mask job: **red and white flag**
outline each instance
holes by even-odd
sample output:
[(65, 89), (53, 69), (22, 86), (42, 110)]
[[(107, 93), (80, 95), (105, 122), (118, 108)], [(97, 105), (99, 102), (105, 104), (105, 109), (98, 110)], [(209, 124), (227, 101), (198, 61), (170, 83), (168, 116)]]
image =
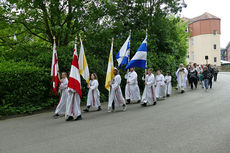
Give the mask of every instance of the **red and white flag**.
[(51, 76), (53, 77), (52, 81), (53, 79), (53, 92), (56, 96), (57, 95), (57, 91), (58, 89), (57, 90), (58, 87), (60, 75), (59, 77), (59, 72), (58, 59), (57, 57), (56, 44), (54, 39), (53, 50), (52, 62), (51, 69)]
[(77, 51), (77, 47), (75, 46), (73, 58), (72, 64), (70, 72), (69, 80), (68, 84), (68, 88), (73, 89), (78, 93), (80, 97), (82, 97), (81, 84), (80, 76), (79, 67), (78, 60)]

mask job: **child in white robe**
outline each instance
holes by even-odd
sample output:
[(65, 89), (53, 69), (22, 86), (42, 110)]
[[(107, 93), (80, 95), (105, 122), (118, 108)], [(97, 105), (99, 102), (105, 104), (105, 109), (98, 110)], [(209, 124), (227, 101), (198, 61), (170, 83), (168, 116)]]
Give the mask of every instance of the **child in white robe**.
[(123, 109), (123, 111), (125, 111), (127, 107), (124, 99), (122, 93), (120, 86), (121, 82), (121, 75), (120, 77), (119, 72), (117, 68), (114, 68), (113, 72), (115, 76), (114, 77), (110, 83), (110, 91), (108, 107), (108, 112), (115, 111), (115, 107), (122, 107)]
[(81, 100), (79, 95), (77, 91), (73, 89), (69, 88), (68, 89), (68, 97), (66, 105), (66, 111), (65, 115), (66, 117), (66, 121), (76, 120), (80, 120), (82, 119), (81, 114), (80, 104)]
[(170, 72), (168, 72), (170, 71), (166, 72), (165, 81), (166, 88), (166, 92), (165, 92), (167, 97), (169, 97), (170, 96), (172, 91), (171, 78)]
[(101, 110), (100, 97), (100, 93), (98, 89), (99, 84), (98, 81), (97, 75), (94, 73), (92, 74), (91, 75), (91, 79), (88, 85), (89, 91), (88, 90), (87, 103), (87, 108), (83, 110), (86, 112), (89, 112), (89, 110), (91, 106), (97, 108), (97, 111), (100, 111)]
[(151, 105), (156, 105), (157, 99), (156, 101), (155, 86), (155, 80), (153, 72), (152, 74), (152, 69), (148, 69), (148, 74), (145, 76), (146, 77), (141, 79), (145, 80), (145, 87), (142, 97), (142, 104), (140, 105), (144, 106)]
[(157, 71), (156, 80), (155, 86), (156, 88), (156, 95), (157, 99), (162, 98), (166, 97), (165, 96), (165, 87), (164, 76), (162, 74), (161, 70), (159, 70)]
[(56, 108), (54, 118), (57, 118), (61, 116), (59, 115), (64, 115), (66, 110), (66, 103), (68, 96), (68, 88), (67, 90), (68, 81), (66, 72), (62, 72), (62, 79), (60, 81), (61, 83), (59, 87), (60, 99), (58, 104)]
[(125, 89), (125, 96), (128, 103), (133, 102), (140, 102), (141, 97), (140, 96), (140, 92), (137, 79), (137, 73), (136, 73), (134, 68), (130, 68), (130, 71), (125, 75), (125, 79), (127, 79), (127, 83)]

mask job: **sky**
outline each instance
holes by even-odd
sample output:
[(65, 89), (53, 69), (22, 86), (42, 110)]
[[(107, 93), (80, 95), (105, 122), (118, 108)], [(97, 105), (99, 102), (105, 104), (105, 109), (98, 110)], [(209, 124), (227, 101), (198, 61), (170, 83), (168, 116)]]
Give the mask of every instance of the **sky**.
[(229, 13), (230, 0), (185, 0), (186, 5), (187, 3), (187, 8), (184, 8), (182, 11), (182, 17), (186, 17), (191, 18), (199, 16), (206, 12), (218, 17), (221, 18), (221, 48), (225, 48), (230, 41), (230, 11)]

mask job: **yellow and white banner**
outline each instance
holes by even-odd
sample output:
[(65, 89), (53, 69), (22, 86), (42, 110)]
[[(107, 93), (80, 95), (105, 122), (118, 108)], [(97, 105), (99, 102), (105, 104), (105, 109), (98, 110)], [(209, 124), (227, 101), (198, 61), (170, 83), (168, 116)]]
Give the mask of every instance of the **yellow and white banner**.
[(110, 90), (110, 83), (113, 77), (114, 77), (113, 68), (114, 70), (113, 57), (113, 40), (115, 39), (112, 39), (112, 41), (110, 53), (108, 63), (107, 71), (106, 78), (105, 87), (109, 92)]
[(81, 36), (80, 38), (80, 42), (81, 44), (79, 56), (79, 67), (80, 73), (84, 79), (85, 79), (87, 83), (89, 83), (90, 77), (89, 69), (88, 66), (86, 58), (84, 51), (83, 42), (82, 44)]

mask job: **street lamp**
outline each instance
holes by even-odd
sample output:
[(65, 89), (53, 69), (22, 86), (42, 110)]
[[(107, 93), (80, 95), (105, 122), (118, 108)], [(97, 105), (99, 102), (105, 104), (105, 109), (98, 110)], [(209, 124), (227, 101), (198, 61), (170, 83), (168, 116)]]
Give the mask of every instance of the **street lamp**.
[(184, 0), (182, 0), (182, 4), (181, 2), (182, 7), (186, 8), (187, 6), (187, 5)]
[(180, 3), (179, 11), (182, 12), (182, 8), (187, 8), (187, 5), (184, 0), (182, 0), (181, 5)]

